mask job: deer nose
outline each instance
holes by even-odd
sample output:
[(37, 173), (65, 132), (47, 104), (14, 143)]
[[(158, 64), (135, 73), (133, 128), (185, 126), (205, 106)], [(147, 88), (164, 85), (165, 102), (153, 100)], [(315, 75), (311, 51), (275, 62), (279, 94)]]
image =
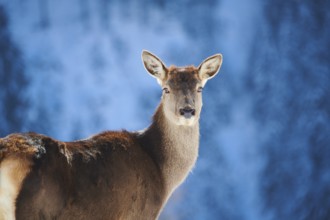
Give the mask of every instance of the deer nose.
[(194, 109), (190, 107), (187, 107), (179, 109), (180, 115), (184, 116), (189, 118), (190, 117), (195, 115), (195, 109)]

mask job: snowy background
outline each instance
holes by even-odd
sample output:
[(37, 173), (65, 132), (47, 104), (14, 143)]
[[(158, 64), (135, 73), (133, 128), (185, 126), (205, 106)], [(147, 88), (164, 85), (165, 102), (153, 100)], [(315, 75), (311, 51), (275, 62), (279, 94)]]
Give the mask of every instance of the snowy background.
[(14, 132), (35, 131), (63, 140), (73, 140), (87, 137), (100, 131), (118, 129), (139, 130), (149, 125), (152, 114), (159, 101), (161, 92), (155, 80), (144, 71), (140, 56), (142, 49), (147, 49), (158, 55), (167, 64), (185, 65), (192, 64), (196, 66), (205, 58), (216, 53), (223, 53), (224, 61), (220, 74), (209, 82), (204, 91), (204, 107), (201, 119), (201, 135), (200, 154), (196, 167), (184, 184), (175, 192), (161, 216), (161, 220), (330, 220), (330, 12), (330, 2), (326, 0), (249, 0), (186, 0), (182, 1), (144, 0), (0, 0), (0, 136)]

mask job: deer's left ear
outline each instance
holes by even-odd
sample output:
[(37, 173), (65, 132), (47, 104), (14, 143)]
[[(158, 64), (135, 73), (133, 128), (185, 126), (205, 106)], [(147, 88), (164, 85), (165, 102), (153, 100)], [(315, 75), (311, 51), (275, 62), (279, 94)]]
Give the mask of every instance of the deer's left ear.
[(142, 56), (142, 60), (144, 65), (146, 69), (153, 77), (157, 78), (157, 80), (161, 85), (161, 82), (165, 79), (167, 70), (164, 64), (158, 57), (148, 51), (144, 50), (143, 49)]
[(207, 80), (210, 79), (215, 76), (218, 72), (221, 66), (222, 62), (222, 56), (221, 54), (217, 54), (212, 56), (211, 56), (204, 60), (198, 67), (199, 75), (203, 82), (206, 83)]

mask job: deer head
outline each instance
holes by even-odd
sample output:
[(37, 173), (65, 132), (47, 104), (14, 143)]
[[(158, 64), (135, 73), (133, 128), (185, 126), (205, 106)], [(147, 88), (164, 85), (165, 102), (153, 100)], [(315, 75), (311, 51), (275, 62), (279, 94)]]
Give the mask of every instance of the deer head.
[(197, 68), (193, 66), (183, 67), (177, 67), (173, 66), (167, 67), (165, 65), (158, 57), (147, 51), (142, 51), (142, 58), (145, 68), (152, 76), (156, 78), (163, 90), (162, 99), (161, 101), (163, 106), (164, 114), (168, 120), (177, 125), (188, 126), (193, 126), (199, 119), (202, 106), (202, 91), (207, 81), (215, 76), (218, 72), (222, 63), (222, 54), (217, 54), (209, 57), (202, 62)]

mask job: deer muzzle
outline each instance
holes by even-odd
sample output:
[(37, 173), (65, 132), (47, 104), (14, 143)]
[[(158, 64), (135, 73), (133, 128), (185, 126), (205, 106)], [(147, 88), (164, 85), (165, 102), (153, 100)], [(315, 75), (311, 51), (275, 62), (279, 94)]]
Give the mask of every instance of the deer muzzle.
[(180, 115), (185, 117), (186, 118), (190, 118), (194, 116), (195, 116), (195, 114), (196, 112), (194, 108), (189, 107), (186, 107), (179, 109)]

